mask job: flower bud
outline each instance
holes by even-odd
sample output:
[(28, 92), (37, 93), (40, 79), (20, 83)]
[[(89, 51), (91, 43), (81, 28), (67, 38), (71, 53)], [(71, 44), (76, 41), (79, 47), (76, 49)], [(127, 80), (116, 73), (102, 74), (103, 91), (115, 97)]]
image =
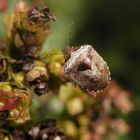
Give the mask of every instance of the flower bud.
[(25, 80), (26, 85), (31, 87), (34, 92), (38, 95), (41, 95), (46, 93), (47, 92), (48, 92), (49, 87), (47, 82), (48, 78), (48, 74), (47, 70), (45, 66), (42, 62), (38, 61), (32, 69), (26, 73)]
[(8, 71), (8, 67), (7, 60), (4, 56), (0, 55), (0, 81), (3, 81), (7, 79), (9, 75)]
[(0, 93), (0, 118), (1, 118), (5, 119), (4, 118), (8, 120), (12, 120), (18, 123), (20, 118), (20, 122), (25, 122), (25, 121), (29, 119), (26, 114), (27, 114), (27, 110), (31, 103), (31, 95), (28, 91), (15, 88), (16, 87), (13, 87), (8, 83), (1, 82), (0, 85), (0, 90), (1, 88)]

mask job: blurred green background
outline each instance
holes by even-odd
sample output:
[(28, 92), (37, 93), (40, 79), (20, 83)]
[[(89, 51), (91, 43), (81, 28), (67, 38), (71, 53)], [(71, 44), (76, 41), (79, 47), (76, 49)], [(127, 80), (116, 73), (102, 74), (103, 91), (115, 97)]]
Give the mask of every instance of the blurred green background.
[[(110, 68), (111, 74), (113, 79), (117, 80), (121, 85), (123, 87), (131, 92), (134, 109), (128, 117), (132, 130), (128, 136), (134, 140), (140, 140), (140, 134), (139, 132), (140, 128), (140, 93), (139, 95), (140, 87), (140, 52), (140, 0), (132, 0), (134, 1), (126, 0), (68, 0), (46, 0), (42, 1), (36, 0), (26, 0), (28, 5), (37, 5), (41, 7), (47, 5), (57, 18), (56, 22), (49, 22), (52, 29), (52, 33), (51, 34), (44, 44), (44, 48), (43, 51), (54, 48), (58, 48), (62, 49), (68, 45), (73, 46), (79, 46), (85, 44), (89, 44), (93, 45), (96, 50), (100, 53), (107, 62)], [(6, 9), (0, 11), (0, 37), (2, 38), (6, 33), (6, 27), (3, 19), (5, 14), (9, 14), (14, 11), (15, 5), (19, 0), (7, 0), (8, 4)]]

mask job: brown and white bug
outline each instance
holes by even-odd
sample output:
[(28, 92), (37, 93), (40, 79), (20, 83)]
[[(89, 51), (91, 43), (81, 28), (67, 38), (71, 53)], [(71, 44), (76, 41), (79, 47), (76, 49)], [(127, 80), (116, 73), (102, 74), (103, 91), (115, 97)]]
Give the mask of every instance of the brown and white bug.
[(85, 90), (90, 94), (94, 96), (96, 95), (96, 93), (104, 89), (108, 84), (111, 78), (110, 77), (110, 73), (109, 68), (106, 63), (103, 59), (95, 50), (91, 45), (84, 45), (77, 49), (77, 50), (70, 53), (70, 57), (66, 62), (64, 66), (64, 71), (67, 76), (74, 84), (78, 85), (81, 89)]

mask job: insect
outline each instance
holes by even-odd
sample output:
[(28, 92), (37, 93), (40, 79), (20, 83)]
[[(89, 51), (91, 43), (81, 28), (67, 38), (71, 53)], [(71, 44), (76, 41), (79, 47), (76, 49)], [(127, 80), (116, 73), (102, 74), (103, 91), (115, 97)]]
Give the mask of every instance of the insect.
[(95, 50), (91, 45), (84, 45), (77, 49), (77, 50), (70, 53), (70, 57), (66, 62), (64, 66), (64, 71), (67, 76), (74, 84), (79, 86), (81, 89), (85, 90), (90, 94), (94, 96), (96, 95), (96, 93), (102, 90), (107, 86), (110, 79), (110, 72), (108, 67), (106, 63), (103, 59)]

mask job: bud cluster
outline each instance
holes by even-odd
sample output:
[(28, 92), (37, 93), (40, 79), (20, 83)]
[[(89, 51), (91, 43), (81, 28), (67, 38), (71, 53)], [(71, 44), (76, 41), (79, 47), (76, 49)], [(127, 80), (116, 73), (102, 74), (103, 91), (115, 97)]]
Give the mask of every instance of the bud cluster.
[[(81, 94), (81, 89), (80, 91), (77, 87), (73, 87), (70, 83), (62, 87), (60, 93), (60, 101), (62, 101), (64, 105), (64, 109), (62, 113), (63, 114), (64, 113), (65, 115), (62, 120), (60, 117), (60, 124), (61, 124), (66, 135), (70, 137), (70, 139), (77, 140), (101, 140), (104, 138), (106, 138), (110, 140), (115, 138), (118, 133), (120, 135), (128, 133), (131, 129), (128, 124), (124, 119), (125, 116), (133, 109), (133, 105), (129, 98), (130, 93), (119, 86), (118, 83), (112, 80), (105, 90), (103, 90), (100, 94), (100, 95), (95, 98), (92, 99), (92, 98), (83, 94)], [(70, 89), (69, 90), (68, 94), (65, 94), (66, 89)]]
[[(12, 124), (10, 125), (5, 124), (3, 125), (2, 126), (3, 129), (0, 129), (0, 139), (3, 140), (66, 140), (66, 138), (63, 133), (64, 132), (59, 131), (59, 130), (56, 125), (57, 125), (56, 120), (54, 119), (48, 119), (41, 121), (41, 122), (34, 125), (32, 125), (28, 128), (30, 129), (26, 129), (24, 126), (20, 125), (17, 127), (13, 126)], [(27, 122), (30, 123), (31, 125), (31, 122)]]
[(32, 97), (32, 93), (36, 93), (37, 95), (41, 95), (48, 92), (49, 87), (48, 86), (49, 73), (48, 71), (47, 64), (42, 61), (40, 56), (40, 52), (42, 44), (50, 32), (50, 28), (48, 24), (49, 20), (55, 20), (55, 15), (51, 14), (48, 8), (44, 8), (43, 10), (39, 10), (36, 6), (30, 9), (26, 9), (22, 0), (17, 6), (14, 14), (9, 18), (8, 25), (9, 29), (6, 40), (2, 45), (0, 53), (0, 118), (7, 120), (12, 120), (17, 123), (22, 123), (30, 119), (29, 110), (29, 106), (31, 105)]

